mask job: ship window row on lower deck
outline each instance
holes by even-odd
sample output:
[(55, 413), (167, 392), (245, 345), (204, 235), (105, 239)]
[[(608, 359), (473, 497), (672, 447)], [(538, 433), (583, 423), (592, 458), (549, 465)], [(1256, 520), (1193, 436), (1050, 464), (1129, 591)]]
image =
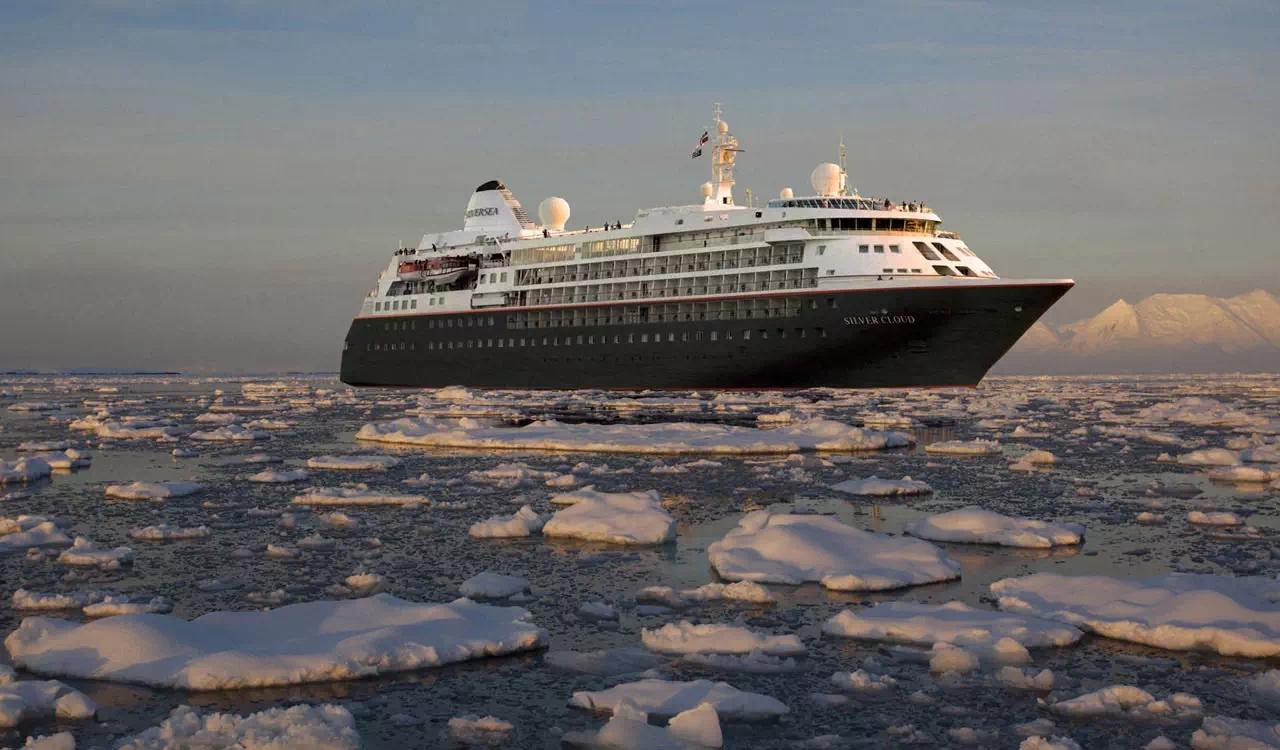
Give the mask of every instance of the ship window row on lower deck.
[[(436, 341), (425, 342), (424, 347), (427, 351), (447, 351), (467, 349), (538, 347), (557, 347), (711, 342), (739, 342), (796, 339), (805, 339), (810, 337), (827, 338), (825, 327), (726, 328), (721, 329), (674, 332), (650, 331), (610, 334), (554, 335)], [(400, 352), (417, 350), (416, 342), (401, 340), (397, 342), (372, 342), (366, 344), (366, 352)]]
[(608, 261), (569, 264), (516, 270), (515, 285), (519, 286), (679, 273), (732, 269), (750, 267), (795, 264), (803, 261), (804, 243), (794, 242), (765, 247), (754, 247), (670, 256), (641, 256)]
[(650, 298), (680, 297), (810, 288), (817, 285), (818, 268), (797, 268), (745, 273), (679, 277), (641, 281), (632, 281), (598, 284), (589, 284), (516, 291), (510, 303), (514, 306), (530, 306), (592, 302), (603, 302)]

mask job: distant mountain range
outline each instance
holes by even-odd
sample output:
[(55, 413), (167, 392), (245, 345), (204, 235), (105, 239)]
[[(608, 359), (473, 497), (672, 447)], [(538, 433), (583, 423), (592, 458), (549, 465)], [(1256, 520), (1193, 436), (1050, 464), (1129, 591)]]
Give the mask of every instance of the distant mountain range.
[(1094, 316), (1055, 329), (1041, 322), (1036, 323), (997, 367), (996, 372), (1015, 373), (1119, 373), (1280, 371), (1280, 299), (1262, 289), (1226, 299), (1200, 294), (1155, 294), (1133, 305), (1121, 299)]

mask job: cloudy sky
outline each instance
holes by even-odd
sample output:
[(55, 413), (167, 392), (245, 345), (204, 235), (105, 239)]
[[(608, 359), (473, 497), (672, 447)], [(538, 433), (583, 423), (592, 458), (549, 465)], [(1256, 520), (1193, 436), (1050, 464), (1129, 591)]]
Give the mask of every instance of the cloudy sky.
[(553, 193), (573, 204), (572, 225), (629, 219), (637, 207), (692, 202), (709, 166), (687, 156), (717, 100), (745, 148), (738, 185), (766, 198), (785, 185), (802, 187), (815, 163), (833, 159), (840, 135), (849, 143), (851, 180), (863, 194), (925, 200), (1005, 277), (1074, 277), (1080, 284), (1049, 317), (1060, 324), (1095, 312), (1122, 295), (1133, 301), (1158, 290), (1227, 295), (1258, 288), (1280, 291), (1274, 224), (1280, 205), (1280, 6), (1273, 0), (1043, 1), (920, 0), (899, 2), (559, 3), (296, 0), (85, 0), (6, 4), (0, 27), (0, 369), (93, 366), (218, 371), (334, 370), (347, 324), (396, 243), (458, 226), (469, 192), (486, 179), (502, 178), (529, 208)]

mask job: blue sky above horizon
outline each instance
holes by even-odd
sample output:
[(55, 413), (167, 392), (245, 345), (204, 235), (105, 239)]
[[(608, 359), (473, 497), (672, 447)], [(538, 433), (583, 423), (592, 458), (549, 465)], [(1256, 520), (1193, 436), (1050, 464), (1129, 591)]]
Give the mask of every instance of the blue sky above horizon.
[(334, 368), (345, 326), (394, 244), (458, 223), (470, 189), (491, 177), (502, 177), (530, 209), (545, 195), (560, 194), (574, 206), (571, 225), (629, 218), (638, 207), (691, 201), (708, 165), (686, 156), (717, 100), (746, 149), (738, 184), (764, 199), (785, 185), (803, 187), (814, 163), (831, 159), (841, 134), (849, 145), (851, 181), (865, 194), (927, 200), (1004, 276), (1074, 276), (1080, 283), (1050, 318), (1062, 323), (1095, 312), (1121, 295), (1133, 300), (1160, 290), (1229, 294), (1280, 285), (1268, 231), (1280, 202), (1280, 5), (1270, 1), (1073, 3), (942, 0), (888, 3), (472, 3), (58, 0), (9, 5), (0, 18), (0, 162), (0, 315), (18, 320), (42, 308), (41, 324), (0, 341), (0, 366), (154, 366), (198, 370)]

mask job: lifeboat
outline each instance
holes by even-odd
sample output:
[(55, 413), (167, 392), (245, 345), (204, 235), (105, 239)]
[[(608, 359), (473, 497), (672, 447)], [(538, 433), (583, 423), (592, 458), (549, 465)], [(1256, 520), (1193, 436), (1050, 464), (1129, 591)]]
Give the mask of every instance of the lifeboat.
[(453, 283), (470, 270), (470, 266), (466, 259), (458, 258), (433, 258), (405, 261), (399, 264), (397, 274), (399, 279), (407, 281), (424, 281), (439, 285)]

